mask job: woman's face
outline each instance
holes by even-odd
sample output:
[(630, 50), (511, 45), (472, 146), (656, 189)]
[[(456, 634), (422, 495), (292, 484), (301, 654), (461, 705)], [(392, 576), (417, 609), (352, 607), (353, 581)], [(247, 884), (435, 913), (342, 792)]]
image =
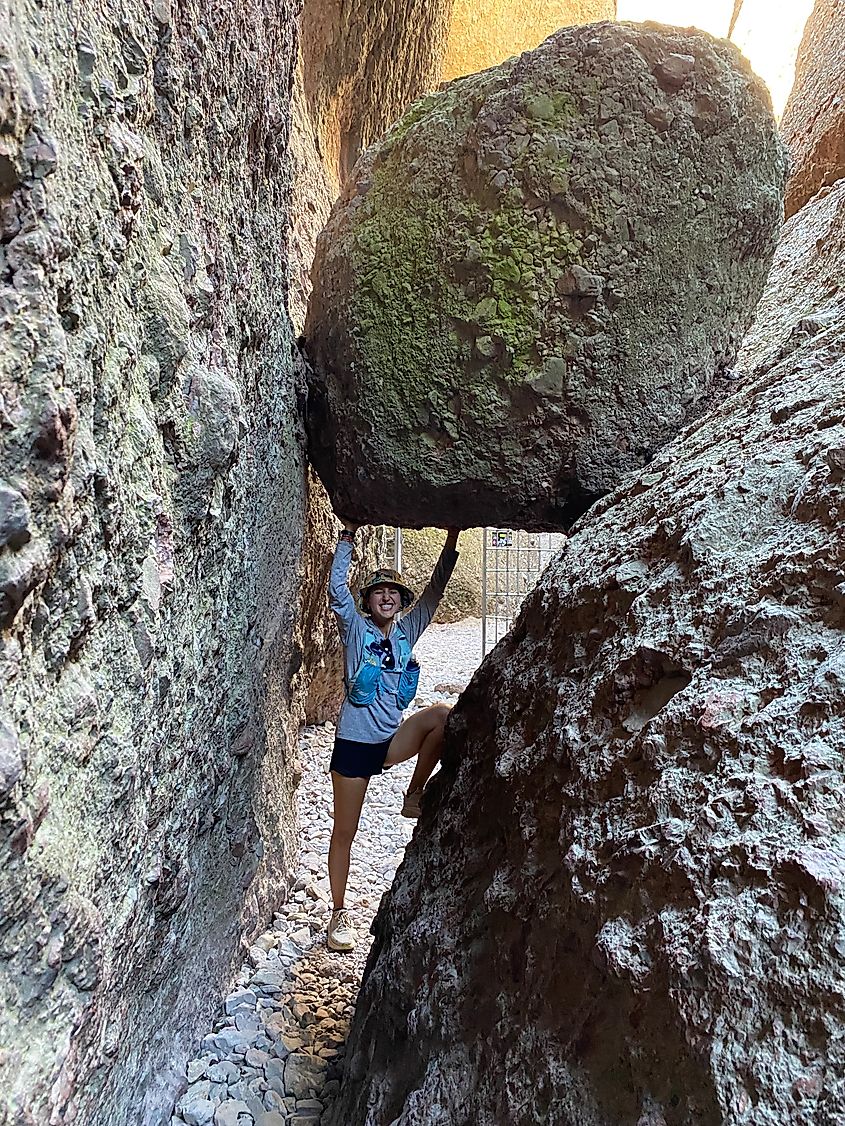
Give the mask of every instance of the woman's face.
[(368, 595), (367, 604), (370, 614), (376, 624), (383, 625), (391, 621), (401, 608), (401, 598), (400, 591), (395, 586), (384, 584), (373, 588)]

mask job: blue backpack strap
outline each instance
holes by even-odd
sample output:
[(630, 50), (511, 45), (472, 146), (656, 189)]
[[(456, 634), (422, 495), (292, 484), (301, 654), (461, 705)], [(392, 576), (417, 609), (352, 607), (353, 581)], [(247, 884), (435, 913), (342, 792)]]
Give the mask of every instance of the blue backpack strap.
[(416, 695), (420, 676), (420, 665), (413, 656), (412, 647), (400, 624), (396, 631), (399, 635), (398, 644), (401, 674), (397, 691), (397, 703), (403, 709), (409, 706)]
[(381, 678), (381, 655), (374, 650), (380, 636), (373, 625), (368, 621), (358, 666), (346, 688), (346, 694), (350, 703), (357, 706), (367, 706), (375, 700)]

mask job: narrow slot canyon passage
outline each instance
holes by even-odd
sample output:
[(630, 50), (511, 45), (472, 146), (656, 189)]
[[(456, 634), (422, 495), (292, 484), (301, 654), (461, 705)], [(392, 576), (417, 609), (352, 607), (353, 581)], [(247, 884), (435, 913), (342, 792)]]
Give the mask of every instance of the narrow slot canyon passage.
[[(239, 0), (0, 0), (0, 1126), (844, 1126), (845, 1088), (845, 0)], [(376, 763), (353, 846), (346, 904), (330, 893), (327, 861), (341, 771), (328, 773), (337, 750)], [(440, 763), (418, 807), (413, 758), (378, 774), (379, 763), (407, 752)], [(428, 579), (455, 566), (436, 617), (413, 644), (434, 596)], [(365, 774), (360, 759), (346, 776), (344, 835)], [(348, 954), (329, 950), (349, 911), (358, 942)], [(332, 557), (351, 564), (347, 587), (332, 583)], [(402, 708), (419, 738), (403, 744)]]
[[(370, 945), (369, 928), (381, 898), (401, 862), (415, 823), (399, 815), (414, 763), (399, 763), (370, 782), (352, 855), (348, 898), (359, 940), (353, 953), (331, 952), (325, 942), (330, 896), (326, 866), (331, 827), (332, 792), (328, 768), (335, 728), (328, 722), (303, 728), (298, 746), (302, 776), (296, 793), (302, 853), (289, 900), (275, 913), (273, 927), (255, 939), (212, 1028), (195, 1033), (203, 1052), (189, 1062), (170, 1126), (240, 1126), (251, 1120), (257, 1126), (317, 1126), (332, 1121), (331, 1110), (338, 1093), (350, 1022)], [(430, 625), (416, 647), (422, 670), (420, 689), (410, 713), (435, 702), (455, 703), (459, 690), (467, 684), (481, 659), (481, 622), (474, 617), (451, 623)]]

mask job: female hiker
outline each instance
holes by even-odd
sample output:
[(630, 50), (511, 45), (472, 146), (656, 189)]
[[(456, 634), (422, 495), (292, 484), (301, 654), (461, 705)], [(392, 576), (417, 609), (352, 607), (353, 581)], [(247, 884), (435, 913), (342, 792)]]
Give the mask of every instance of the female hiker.
[(329, 603), (336, 616), (344, 649), (346, 695), (339, 716), (330, 766), (334, 798), (333, 828), (328, 861), (333, 907), (327, 938), (329, 949), (347, 952), (355, 947), (355, 935), (344, 902), (352, 845), (370, 778), (388, 767), (417, 756), (417, 762), (401, 811), (405, 817), (419, 817), (422, 789), (439, 760), (449, 705), (437, 704), (418, 711), (402, 723), (402, 713), (415, 696), (420, 669), (411, 649), (432, 619), (457, 560), (457, 529), (448, 529), (446, 541), (431, 578), (419, 601), (399, 622), (396, 615), (411, 606), (415, 596), (395, 570), (382, 569), (370, 575), (360, 591), (357, 607), (347, 581), (357, 525), (345, 522), (333, 560), (329, 589)]

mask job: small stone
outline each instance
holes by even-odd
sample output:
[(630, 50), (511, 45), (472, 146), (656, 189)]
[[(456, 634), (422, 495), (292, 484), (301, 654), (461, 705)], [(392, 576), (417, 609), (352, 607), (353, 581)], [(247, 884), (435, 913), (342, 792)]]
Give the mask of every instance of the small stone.
[(252, 985), (264, 992), (280, 992), (284, 984), (285, 976), (281, 969), (264, 968), (257, 971), (252, 980)]
[(309, 1097), (310, 1092), (321, 1088), (327, 1064), (322, 1059), (298, 1053), (289, 1056), (285, 1062), (284, 1080), (286, 1091), (297, 1099)]
[(248, 1106), (243, 1101), (228, 1099), (220, 1104), (216, 1109), (214, 1116), (214, 1126), (253, 1126), (254, 1118)]
[(215, 1083), (225, 1083), (229, 1084), (237, 1081), (239, 1074), (239, 1069), (233, 1062), (225, 1060), (213, 1065), (208, 1070), (208, 1078)]
[(228, 1091), (228, 1099), (245, 1102), (249, 1107), (251, 1101), (256, 1097), (256, 1094), (251, 1088), (246, 1080), (243, 1077), (240, 1082), (230, 1085)]
[(283, 1095), (272, 1089), (264, 1093), (264, 1105), (267, 1110), (279, 1111), (281, 1113), (286, 1113), (286, 1109)]
[(646, 119), (655, 129), (658, 132), (665, 132), (671, 125), (674, 119), (674, 115), (668, 107), (656, 106), (648, 108), (645, 113)]
[(257, 999), (256, 993), (250, 989), (244, 989), (229, 995), (226, 999), (224, 1005), (225, 1011), (227, 1015), (233, 1015), (238, 1009), (246, 1007), (251, 1008), (255, 1007)]
[(695, 69), (695, 58), (689, 55), (673, 53), (667, 56), (656, 65), (655, 70), (659, 80), (662, 80), (665, 84), (675, 88), (680, 88), (688, 77)]
[(285, 1063), (284, 1059), (270, 1058), (266, 1063), (264, 1068), (265, 1076), (268, 1081), (277, 1080), (283, 1080)]
[(199, 1060), (193, 1060), (188, 1062), (186, 1070), (187, 1078), (191, 1085), (206, 1075), (209, 1067), (209, 1061), (201, 1059)]
[(206, 1078), (192, 1083), (179, 1101), (179, 1106), (187, 1106), (196, 1101), (207, 1099), (208, 1097), (211, 1084)]
[(475, 349), (478, 355), (486, 359), (491, 359), (496, 355), (497, 347), (491, 336), (487, 335), (481, 335), (475, 339)]
[(606, 280), (601, 276), (590, 272), (581, 266), (573, 265), (563, 276), (558, 284), (560, 294), (582, 298), (601, 296)]
[(244, 1054), (247, 1049), (253, 1045), (255, 1037), (255, 1032), (246, 1032), (231, 1028), (223, 1028), (216, 1034), (215, 1039), (218, 1047), (226, 1054)]
[(213, 1121), (215, 1113), (216, 1104), (212, 1101), (204, 1099), (199, 1099), (183, 1109), (181, 1113), (183, 1119), (187, 1126), (206, 1126)]

